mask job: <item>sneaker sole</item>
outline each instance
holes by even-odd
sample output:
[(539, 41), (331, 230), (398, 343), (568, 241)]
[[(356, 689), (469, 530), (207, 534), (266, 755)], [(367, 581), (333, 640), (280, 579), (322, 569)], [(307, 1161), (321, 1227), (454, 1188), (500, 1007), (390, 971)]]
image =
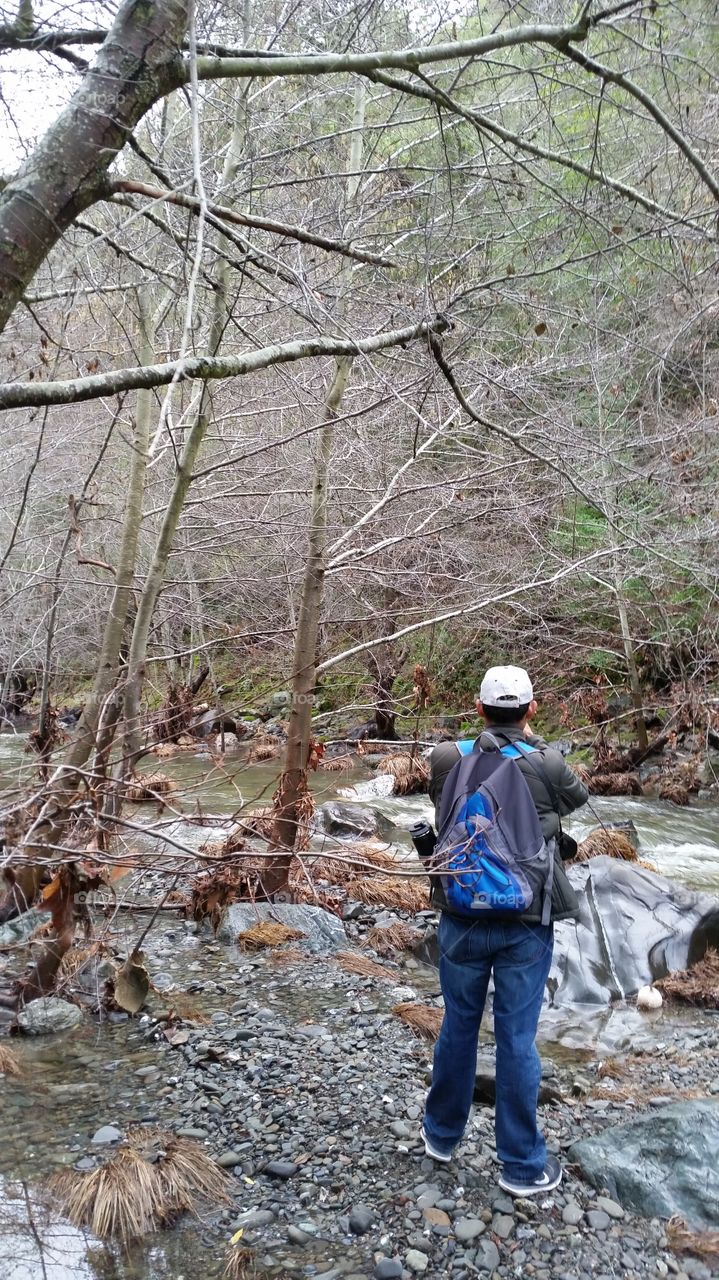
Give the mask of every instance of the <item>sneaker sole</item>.
[(557, 1188), (560, 1184), (562, 1180), (562, 1170), (555, 1179), (548, 1179), (547, 1182), (541, 1185), (531, 1184), (520, 1187), (519, 1184), (510, 1184), (501, 1177), (498, 1180), (499, 1187), (507, 1192), (515, 1198), (526, 1198), (549, 1192)]

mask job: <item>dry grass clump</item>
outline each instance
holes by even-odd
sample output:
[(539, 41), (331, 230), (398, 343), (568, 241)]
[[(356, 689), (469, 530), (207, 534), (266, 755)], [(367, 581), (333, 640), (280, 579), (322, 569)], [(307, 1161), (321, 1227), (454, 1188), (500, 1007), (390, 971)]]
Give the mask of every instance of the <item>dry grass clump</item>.
[(311, 859), (296, 860), (290, 879), (292, 885), (307, 883), (308, 876), (313, 882), (324, 881), (334, 885), (345, 886), (361, 875), (371, 874), (373, 869), (388, 871), (397, 869), (397, 862), (392, 854), (367, 842), (351, 846), (334, 856), (330, 854)]
[(320, 767), (323, 771), (336, 772), (347, 772), (351, 771), (355, 763), (355, 757), (350, 754), (344, 754), (322, 759)]
[(674, 1215), (667, 1224), (666, 1234), (669, 1247), (676, 1253), (690, 1253), (698, 1257), (712, 1260), (719, 1259), (719, 1231), (713, 1231), (699, 1232), (691, 1230), (685, 1220), (678, 1215)]
[(575, 861), (579, 862), (586, 861), (594, 857), (604, 855), (625, 861), (634, 862), (638, 861), (637, 852), (626, 834), (620, 831), (598, 828), (590, 833), (579, 845)]
[(409, 1026), (418, 1037), (431, 1041), (437, 1040), (443, 1019), (443, 1011), (435, 1007), (413, 1002), (403, 1002), (393, 1008), (392, 1012)]
[(417, 755), (401, 753), (388, 756), (377, 766), (377, 773), (391, 776), (395, 779), (394, 794), (403, 795), (427, 791), (429, 779), (429, 767), (426, 761)]
[(389, 956), (401, 951), (411, 951), (421, 938), (419, 931), (404, 923), (399, 921), (389, 926), (376, 926), (367, 934), (367, 943), (380, 955)]
[(633, 773), (618, 773), (591, 774), (587, 781), (591, 794), (596, 795), (609, 795), (613, 796), (630, 795), (642, 795), (642, 786), (638, 775)]
[(676, 1001), (706, 1008), (719, 1009), (719, 951), (713, 948), (708, 948), (703, 958), (688, 969), (672, 973), (654, 983), (665, 996)]
[(137, 803), (160, 800), (165, 796), (172, 794), (178, 789), (175, 781), (162, 772), (158, 771), (144, 775), (135, 774), (129, 780), (126, 792), (126, 799), (130, 802)]
[(255, 1250), (240, 1243), (235, 1244), (231, 1242), (227, 1249), (225, 1256), (226, 1261), (222, 1280), (247, 1280), (254, 1268), (256, 1254)]
[(376, 962), (364, 956), (351, 952), (338, 952), (335, 957), (337, 963), (345, 971), (369, 978), (378, 978), (391, 981), (397, 981), (397, 975)]
[(253, 763), (262, 762), (279, 758), (281, 752), (282, 744), (280, 739), (272, 735), (258, 734), (254, 739), (250, 750), (247, 757), (248, 763)]
[(626, 1063), (613, 1058), (609, 1058), (601, 1061), (598, 1066), (597, 1073), (599, 1079), (605, 1078), (616, 1079), (623, 1077), (626, 1073)]
[(21, 1071), (19, 1062), (15, 1054), (8, 1048), (0, 1043), (0, 1074), (19, 1076)]
[(302, 931), (290, 927), (278, 922), (266, 920), (258, 922), (238, 935), (236, 940), (241, 949), (247, 951), (279, 946), (290, 941), (296, 941), (306, 936)]
[(287, 966), (299, 963), (310, 964), (316, 962), (317, 957), (314, 953), (294, 947), (289, 946), (281, 950), (275, 950), (271, 951), (269, 958), (273, 964), (281, 966)]
[(411, 913), (429, 909), (429, 887), (417, 879), (407, 879), (387, 876), (374, 878), (350, 880), (347, 885), (347, 892), (350, 899), (372, 905), (401, 909)]
[(229, 1203), (227, 1176), (196, 1143), (153, 1128), (142, 1128), (134, 1131), (105, 1164), (87, 1174), (68, 1169), (54, 1175), (48, 1183), (61, 1213), (77, 1226), (89, 1228), (100, 1240), (117, 1240), (125, 1244), (158, 1230), (186, 1211), (195, 1212), (202, 1203), (213, 1205)]

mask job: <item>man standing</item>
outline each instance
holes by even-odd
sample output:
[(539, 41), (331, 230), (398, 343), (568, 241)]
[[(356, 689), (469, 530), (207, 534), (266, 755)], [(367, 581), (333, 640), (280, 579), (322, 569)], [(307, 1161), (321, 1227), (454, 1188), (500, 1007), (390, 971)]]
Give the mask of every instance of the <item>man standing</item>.
[[(449, 1161), (468, 1120), (474, 1090), (478, 1036), (491, 974), (494, 978), (494, 1030), (496, 1046), (496, 1087), (495, 1126), (497, 1155), (503, 1166), (498, 1185), (514, 1196), (539, 1194), (559, 1186), (563, 1172), (557, 1158), (549, 1156), (535, 1116), (542, 1068), (534, 1042), (554, 945), (552, 923), (541, 924), (541, 903), (522, 913), (491, 913), (491, 918), (472, 919), (449, 912), (436, 879), (432, 894), (441, 909), (439, 932), (440, 977), (445, 1006), (444, 1019), (435, 1050), (431, 1090), (427, 1098), (422, 1134), (428, 1156), (443, 1162)], [(444, 784), (459, 759), (475, 748), (512, 755), (530, 790), (544, 838), (554, 859), (551, 893), (551, 921), (575, 917), (579, 903), (564, 871), (560, 849), (561, 818), (586, 803), (588, 791), (560, 754), (526, 729), (538, 709), (529, 675), (521, 668), (510, 666), (489, 669), (483, 680), (476, 708), (487, 724), (477, 743), (440, 743), (431, 754), (429, 791), (435, 807), (437, 829)]]

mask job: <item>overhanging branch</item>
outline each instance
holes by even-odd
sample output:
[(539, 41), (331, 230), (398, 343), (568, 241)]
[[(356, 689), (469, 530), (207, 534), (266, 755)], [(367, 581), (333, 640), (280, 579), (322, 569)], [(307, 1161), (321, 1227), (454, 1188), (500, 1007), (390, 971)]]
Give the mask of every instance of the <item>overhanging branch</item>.
[(38, 383), (16, 382), (0, 385), (0, 409), (10, 409), (74, 403), (95, 399), (142, 388), (146, 389), (196, 379), (203, 381), (241, 376), (273, 366), (313, 357), (367, 354), (406, 344), (430, 333), (442, 333), (449, 327), (448, 321), (439, 315), (434, 320), (356, 340), (327, 337), (316, 337), (278, 344), (241, 355), (220, 357), (202, 356), (150, 366), (117, 370), (102, 374), (64, 381)]

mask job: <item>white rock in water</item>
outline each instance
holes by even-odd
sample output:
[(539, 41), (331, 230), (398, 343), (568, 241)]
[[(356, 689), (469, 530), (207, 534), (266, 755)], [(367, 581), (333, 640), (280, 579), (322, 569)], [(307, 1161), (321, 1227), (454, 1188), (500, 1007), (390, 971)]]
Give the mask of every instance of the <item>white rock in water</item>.
[(661, 992), (651, 986), (643, 986), (637, 993), (637, 1008), (644, 1010), (656, 1010), (662, 1006), (663, 1000)]

